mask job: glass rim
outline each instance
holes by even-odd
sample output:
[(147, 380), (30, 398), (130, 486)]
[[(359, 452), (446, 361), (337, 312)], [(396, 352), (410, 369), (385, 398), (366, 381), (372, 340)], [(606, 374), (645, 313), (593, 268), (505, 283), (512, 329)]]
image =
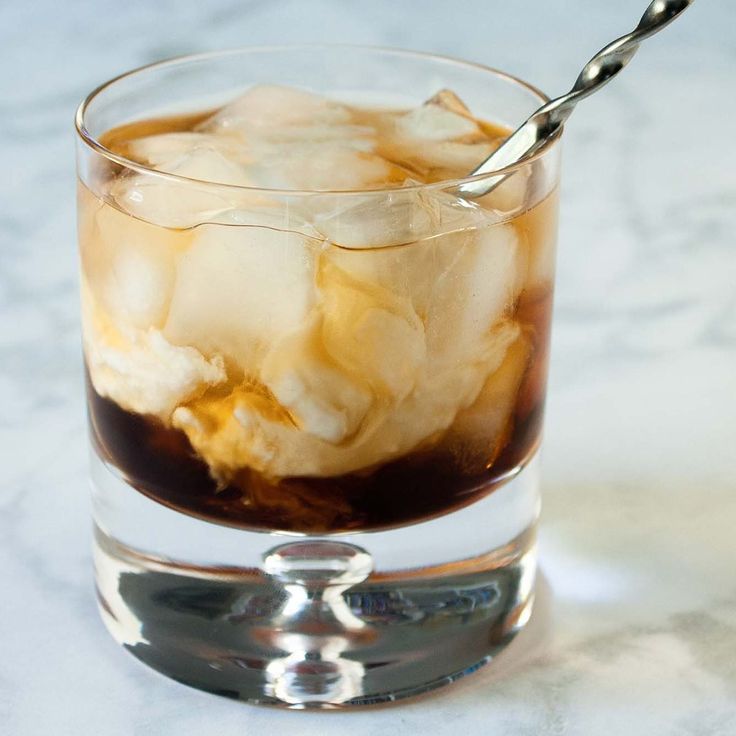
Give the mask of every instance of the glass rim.
[(291, 189), (220, 183), (162, 171), (119, 155), (104, 146), (86, 127), (86, 116), (89, 106), (100, 96), (119, 82), (150, 70), (181, 66), (190, 63), (260, 52), (349, 49), (437, 61), (484, 72), (517, 86), (537, 97), (541, 106), (551, 99), (536, 86), (508, 72), (484, 64), (464, 60), (453, 56), (393, 47), (357, 44), (327, 43), (296, 43), (259, 45), (180, 55), (149, 63), (129, 70), (113, 77), (94, 88), (82, 101), (76, 109), (74, 120), (76, 135), (93, 152), (120, 166), (146, 176), (151, 176), (176, 183), (210, 187), (224, 190), (266, 194), (279, 197), (328, 195), (333, 196), (366, 195), (451, 189), (501, 175), (506, 175), (542, 157), (557, 143), (563, 132), (564, 125), (534, 153), (510, 165), (476, 175), (405, 186), (395, 186), (341, 190), (315, 189)]

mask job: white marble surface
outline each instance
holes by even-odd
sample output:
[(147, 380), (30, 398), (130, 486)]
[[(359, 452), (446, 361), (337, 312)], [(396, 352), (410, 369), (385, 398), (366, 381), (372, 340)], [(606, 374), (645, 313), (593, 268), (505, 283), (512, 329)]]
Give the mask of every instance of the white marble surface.
[(335, 40), (405, 46), (454, 54), (509, 69), (551, 91), (564, 90), (587, 55), (633, 23), (645, 2), (529, 1), (403, 2), (208, 0), (146, 2), (37, 0), (0, 4), (0, 219), (0, 581), (0, 733), (27, 736), (54, 734), (191, 734), (296, 733), (300, 734), (447, 733), (714, 736), (736, 734), (736, 244), (736, 148), (733, 143), (736, 4), (701, 0), (663, 36), (652, 40), (622, 77), (577, 113), (568, 129), (555, 334), (545, 460), (540, 603), (529, 627), (493, 665), (456, 685), (409, 704), (357, 713), (294, 713), (254, 708), (194, 692), (148, 671), (114, 644), (97, 618), (91, 583), (85, 445), (76, 295), (72, 113), (77, 102), (93, 85), (127, 68), (161, 57), (196, 50), (280, 41)]

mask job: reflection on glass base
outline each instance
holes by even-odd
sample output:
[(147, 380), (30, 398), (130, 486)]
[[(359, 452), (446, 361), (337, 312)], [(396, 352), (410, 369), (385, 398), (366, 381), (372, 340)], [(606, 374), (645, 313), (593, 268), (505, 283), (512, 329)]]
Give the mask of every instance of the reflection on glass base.
[(283, 544), (266, 551), (261, 570), (178, 565), (129, 549), (97, 529), (95, 551), (98, 594), (103, 620), (115, 638), (144, 663), (178, 681), (209, 692), (254, 703), (300, 708), (332, 708), (380, 703), (416, 695), (451, 682), (479, 668), (503, 648), (523, 626), (530, 616), (535, 568), (535, 528), (533, 524), (507, 544), (480, 556), (446, 564), (387, 573), (372, 573), (373, 559), (362, 547), (340, 541), (307, 538)]

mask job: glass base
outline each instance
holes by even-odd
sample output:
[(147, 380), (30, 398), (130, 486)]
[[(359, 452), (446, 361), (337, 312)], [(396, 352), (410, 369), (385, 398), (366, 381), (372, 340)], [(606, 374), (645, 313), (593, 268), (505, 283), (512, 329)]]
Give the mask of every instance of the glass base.
[(115, 639), (144, 663), (178, 681), (203, 690), (249, 702), (296, 708), (333, 708), (381, 703), (415, 695), (451, 682), (477, 669), (504, 648), (530, 617), (536, 561), (535, 533), (538, 502), (535, 460), (492, 494), (464, 509), (424, 523), (388, 531), (323, 537), (301, 537), (236, 530), (184, 516), (144, 498), (98, 461), (93, 467), (96, 524), (95, 545), (96, 580), (102, 618)]
[(250, 702), (298, 708), (329, 708), (386, 702), (418, 694), (449, 683), (476, 670), (505, 646), (528, 620), (531, 610), (535, 556), (534, 535), (531, 529), (503, 548), (483, 557), (464, 561), (447, 571), (428, 570), (414, 574), (381, 576), (350, 587), (325, 585), (321, 595), (298, 583), (280, 585), (263, 573), (189, 568), (143, 557), (97, 531), (95, 555), (100, 608), (104, 622), (116, 640), (147, 665), (180, 682), (213, 693)]

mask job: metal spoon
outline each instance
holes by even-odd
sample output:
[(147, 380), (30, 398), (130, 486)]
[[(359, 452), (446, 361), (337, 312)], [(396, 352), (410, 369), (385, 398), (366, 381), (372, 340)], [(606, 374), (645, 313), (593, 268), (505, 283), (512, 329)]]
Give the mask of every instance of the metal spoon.
[[(471, 176), (493, 172), (519, 162), (534, 153), (552, 137), (558, 133), (578, 102), (596, 92), (611, 80), (634, 56), (641, 41), (661, 30), (692, 4), (693, 0), (653, 0), (647, 8), (638, 25), (632, 32), (617, 39), (610, 43), (593, 56), (583, 68), (571, 90), (567, 93), (548, 102), (535, 111), (506, 141), (472, 172)], [(509, 173), (466, 183), (458, 188), (459, 193), (466, 197), (479, 197), (485, 195), (514, 173)]]

